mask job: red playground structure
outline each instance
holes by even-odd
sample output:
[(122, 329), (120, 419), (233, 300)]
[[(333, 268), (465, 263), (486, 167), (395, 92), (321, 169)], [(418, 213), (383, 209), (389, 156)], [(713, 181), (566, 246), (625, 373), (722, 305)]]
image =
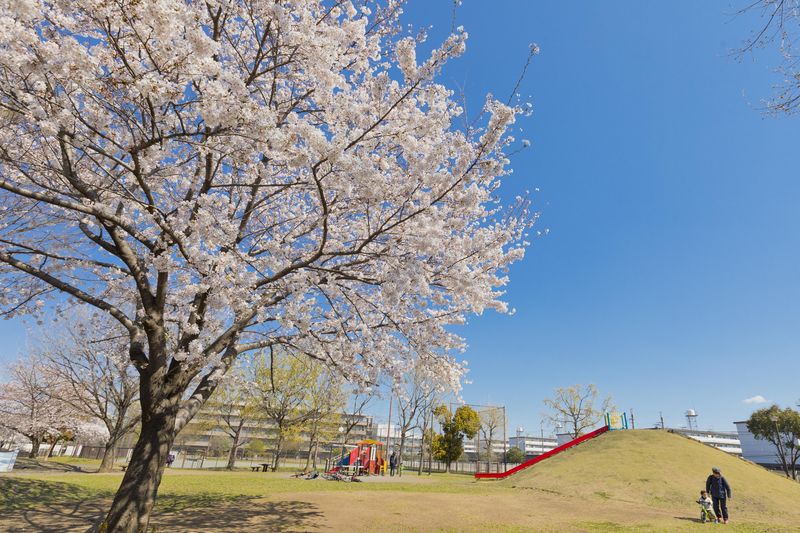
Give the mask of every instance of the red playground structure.
[(350, 451), (342, 457), (330, 471), (331, 472), (343, 471), (353, 475), (376, 475), (380, 474), (382, 468), (386, 469), (384, 465), (383, 449), (384, 443), (373, 440), (367, 439), (358, 442)]

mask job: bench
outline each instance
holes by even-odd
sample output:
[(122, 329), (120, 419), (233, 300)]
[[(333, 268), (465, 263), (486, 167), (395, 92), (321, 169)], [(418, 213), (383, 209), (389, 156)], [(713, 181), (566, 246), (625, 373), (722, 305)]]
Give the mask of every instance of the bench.
[(253, 472), (257, 472), (262, 468), (259, 466), (251, 466), (251, 471)]

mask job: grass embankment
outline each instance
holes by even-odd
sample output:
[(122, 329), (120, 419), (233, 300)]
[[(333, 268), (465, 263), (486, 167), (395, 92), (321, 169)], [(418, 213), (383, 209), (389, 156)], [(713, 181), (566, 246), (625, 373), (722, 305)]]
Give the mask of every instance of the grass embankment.
[[(800, 531), (800, 485), (761, 468), (679, 436), (652, 431), (615, 432), (586, 443), (501, 482), (477, 482), (463, 475), (418, 476), (407, 472), (402, 479), (371, 479), (361, 483), (298, 480), (281, 473), (167, 470), (162, 483), (153, 524), (161, 531), (640, 531), (700, 531), (713, 526), (695, 523), (699, 513), (694, 502), (711, 466), (719, 466), (733, 486), (732, 521), (726, 532)], [(0, 524), (11, 524), (10, 530), (39, 530), (81, 531), (103, 514), (121, 478), (121, 473), (99, 474), (52, 472), (21, 473), (0, 477)]]
[(504, 486), (576, 497), (592, 506), (611, 505), (615, 506), (628, 505), (633, 509), (683, 510), (698, 498), (712, 467), (717, 465), (732, 486), (733, 498), (730, 507), (735, 522), (752, 521), (756, 530), (771, 531), (769, 526), (759, 530), (756, 524), (795, 525), (792, 531), (800, 531), (800, 484), (741, 459), (676, 434), (647, 430), (612, 432), (554, 457), (499, 483)]

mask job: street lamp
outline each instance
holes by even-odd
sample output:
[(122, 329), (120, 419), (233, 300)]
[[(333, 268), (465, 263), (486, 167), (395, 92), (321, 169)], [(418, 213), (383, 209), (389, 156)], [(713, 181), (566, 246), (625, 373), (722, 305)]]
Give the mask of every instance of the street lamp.
[(342, 449), (341, 453), (342, 457), (342, 461), (343, 460), (345, 452), (345, 448), (344, 435), (345, 428), (343, 426), (339, 426), (338, 431), (340, 435), (340, 438)]

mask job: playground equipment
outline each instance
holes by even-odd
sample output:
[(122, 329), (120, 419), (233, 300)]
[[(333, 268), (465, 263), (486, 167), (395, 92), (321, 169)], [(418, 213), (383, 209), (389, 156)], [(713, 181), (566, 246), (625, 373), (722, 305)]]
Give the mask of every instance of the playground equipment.
[(522, 470), (530, 467), (563, 451), (613, 430), (624, 430), (628, 429), (627, 413), (615, 413), (607, 413), (604, 417), (605, 425), (587, 434), (580, 436), (557, 447), (520, 464), (504, 472), (496, 473), (475, 473), (475, 479), (502, 479)]
[(609, 430), (619, 430), (628, 429), (628, 424), (627, 413), (618, 413), (615, 412), (611, 413), (606, 413), (605, 418), (606, 425)]
[(351, 475), (375, 475), (379, 474), (384, 464), (383, 455), (383, 451), (384, 443), (370, 439), (366, 439), (356, 443), (349, 453), (344, 454), (342, 457), (328, 473), (345, 472)]

